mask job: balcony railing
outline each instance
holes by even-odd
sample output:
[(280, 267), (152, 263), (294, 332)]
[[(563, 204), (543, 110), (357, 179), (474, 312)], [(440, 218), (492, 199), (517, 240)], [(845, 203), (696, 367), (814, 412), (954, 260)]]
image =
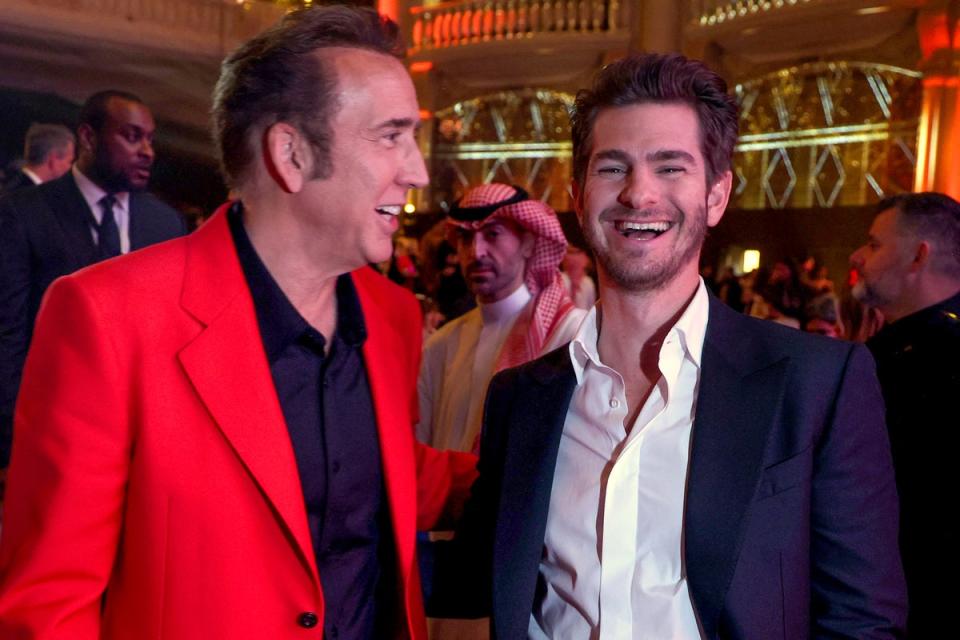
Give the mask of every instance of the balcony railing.
[(410, 9), (413, 20), (411, 43), (413, 53), (423, 50), (467, 45), (487, 41), (527, 38), (550, 33), (600, 33), (621, 31), (624, 27), (624, 18), (619, 0), (469, 0), (448, 2), (428, 7), (418, 6)]
[(691, 10), (690, 14), (695, 22), (703, 26), (711, 26), (750, 16), (806, 4), (823, 4), (829, 0), (690, 0)]
[(270, 2), (225, 0), (4, 0), (5, 9), (3, 19), (7, 21), (81, 35), (92, 35), (91, 29), (98, 31), (97, 36), (103, 39), (128, 40), (163, 35), (159, 40), (155, 38), (150, 41), (153, 46), (163, 46), (165, 42), (175, 48), (190, 47), (199, 42), (203, 45), (194, 53), (228, 50), (275, 22), (283, 14), (284, 8)]

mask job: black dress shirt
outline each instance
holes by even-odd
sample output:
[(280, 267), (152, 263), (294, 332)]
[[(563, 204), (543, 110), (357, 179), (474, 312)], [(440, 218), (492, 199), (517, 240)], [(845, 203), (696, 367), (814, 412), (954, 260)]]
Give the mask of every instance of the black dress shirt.
[(376, 422), (361, 349), (367, 335), (358, 297), (349, 273), (339, 277), (336, 284), (337, 319), (329, 350), (325, 356), (326, 338), (310, 325), (292, 305), (256, 253), (242, 224), (242, 206), (238, 202), (229, 212), (229, 224), (254, 304), (263, 344), (295, 454), (315, 556), (325, 602), (324, 637), (337, 640), (385, 637), (394, 624), (395, 575), (392, 539), (384, 486)]

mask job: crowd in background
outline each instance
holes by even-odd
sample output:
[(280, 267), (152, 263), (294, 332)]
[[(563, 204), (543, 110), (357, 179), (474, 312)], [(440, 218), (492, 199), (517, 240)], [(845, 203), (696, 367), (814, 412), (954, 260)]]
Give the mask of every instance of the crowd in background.
[[(803, 260), (780, 260), (747, 272), (737, 273), (733, 266), (726, 266), (718, 274), (711, 264), (701, 267), (701, 275), (711, 292), (736, 311), (811, 333), (864, 343), (883, 326), (882, 314), (874, 308), (864, 306), (850, 294), (857, 275), (852, 270), (839, 284), (832, 278), (828, 268), (811, 256)], [(475, 303), (457, 263), (456, 252), (447, 235), (446, 223), (441, 221), (420, 238), (397, 236), (394, 242), (394, 253), (390, 260), (378, 265), (378, 269), (390, 279), (414, 292), (420, 300), (424, 314), (424, 330), (427, 335), (473, 308)], [(588, 253), (571, 244), (561, 265), (564, 283), (571, 298), (579, 308), (590, 308), (599, 297), (595, 267)]]

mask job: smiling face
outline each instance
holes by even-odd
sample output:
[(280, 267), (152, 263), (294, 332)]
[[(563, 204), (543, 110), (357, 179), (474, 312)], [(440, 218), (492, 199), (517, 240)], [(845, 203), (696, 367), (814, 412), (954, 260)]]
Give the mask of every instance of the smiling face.
[(389, 259), (392, 253), (391, 235), (398, 229), (398, 220), (409, 189), (425, 186), (428, 181), (425, 165), (416, 140), (419, 112), (415, 91), (409, 76), (400, 62), (390, 56), (361, 49), (330, 48), (321, 53), (335, 72), (338, 85), (335, 98), (338, 106), (331, 123), (332, 139), (329, 156), (330, 170), (325, 178), (308, 180), (298, 195), (301, 220), (312, 232), (310, 237), (329, 239), (326, 258), (345, 271)]
[(577, 209), (586, 241), (596, 257), (600, 276), (612, 286), (629, 291), (651, 291), (663, 288), (676, 281), (695, 282), (698, 275), (697, 262), (707, 228), (719, 222), (725, 208), (730, 188), (730, 172), (723, 173), (708, 189), (705, 164), (700, 145), (699, 123), (694, 108), (682, 103), (643, 103), (628, 106), (606, 108), (597, 115), (591, 135), (592, 144), (583, 185), (575, 185)]
[(155, 122), (149, 109), (141, 103), (114, 96), (106, 103), (104, 123), (97, 132), (83, 124), (78, 131), (86, 161), (82, 163), (81, 170), (104, 189), (111, 192), (134, 191), (146, 189), (149, 181), (154, 160), (153, 138), (155, 129)]
[(494, 218), (483, 224), (479, 230), (456, 227), (457, 253), (463, 275), (471, 291), (481, 303), (491, 303), (505, 298), (518, 289), (524, 280), (526, 261), (531, 256), (534, 242), (533, 236), (509, 221)]

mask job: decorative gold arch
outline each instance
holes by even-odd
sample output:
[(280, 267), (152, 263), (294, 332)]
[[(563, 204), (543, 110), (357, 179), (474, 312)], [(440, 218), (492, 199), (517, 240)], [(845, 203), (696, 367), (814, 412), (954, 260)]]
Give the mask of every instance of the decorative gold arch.
[(466, 187), (491, 182), (505, 182), (525, 187), (532, 196), (543, 200), (559, 211), (570, 210), (571, 204), (567, 187), (571, 176), (571, 151), (569, 113), (574, 97), (570, 94), (544, 89), (524, 89), (492, 93), (460, 102), (435, 113), (435, 135), (431, 153), (433, 206), (443, 208), (459, 196)]
[(917, 131), (922, 102), (922, 73), (888, 65), (859, 62), (837, 61), (806, 64), (783, 69), (735, 86), (741, 106), (741, 137), (734, 156), (734, 193), (731, 206), (748, 209), (829, 207), (872, 204), (889, 195), (911, 190), (916, 166)]

